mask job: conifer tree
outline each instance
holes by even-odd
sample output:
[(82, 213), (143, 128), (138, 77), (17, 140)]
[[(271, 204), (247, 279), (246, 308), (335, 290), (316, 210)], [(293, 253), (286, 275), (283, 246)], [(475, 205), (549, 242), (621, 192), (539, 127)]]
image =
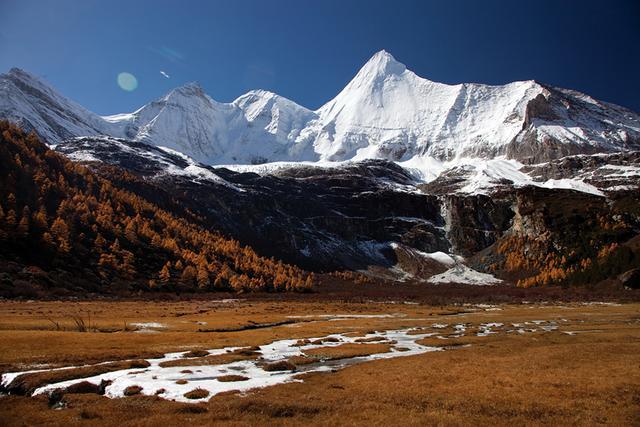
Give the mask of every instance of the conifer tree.
[(170, 267), (171, 263), (168, 261), (159, 272), (159, 279), (162, 284), (165, 285), (169, 282), (171, 278)]

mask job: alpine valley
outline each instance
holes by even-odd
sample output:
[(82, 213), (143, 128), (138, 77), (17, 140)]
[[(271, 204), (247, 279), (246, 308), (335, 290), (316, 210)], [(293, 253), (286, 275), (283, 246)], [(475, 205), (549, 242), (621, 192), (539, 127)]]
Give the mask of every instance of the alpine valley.
[[(228, 253), (218, 256), (217, 266), (269, 282), (271, 263), (279, 263), (290, 289), (306, 282), (306, 272), (362, 272), (364, 280), (416, 283), (431, 287), (444, 283), (479, 285), (640, 287), (640, 115), (622, 107), (597, 100), (576, 91), (553, 87), (536, 81), (515, 82), (501, 86), (436, 83), (415, 75), (386, 51), (377, 52), (337, 96), (315, 111), (263, 89), (252, 91), (227, 104), (215, 101), (196, 83), (186, 84), (131, 113), (100, 117), (63, 96), (44, 81), (18, 68), (0, 76), (0, 118), (38, 136), (48, 149), (30, 137), (31, 150), (41, 156), (52, 150), (87, 168), (91, 176), (151, 204), (177, 219), (253, 249), (266, 267), (252, 276), (251, 270), (231, 261)], [(27, 268), (34, 263), (59, 285), (67, 279), (53, 273), (62, 267), (35, 262), (6, 238), (0, 255), (13, 266), (2, 273), (5, 285), (34, 272)], [(17, 179), (7, 165), (20, 153), (10, 152), (0, 172), (0, 196), (6, 201)], [(163, 281), (157, 274), (164, 266), (153, 262), (140, 283)], [(5, 214), (12, 208), (20, 220), (21, 196), (15, 193), (19, 206), (3, 206)], [(2, 134), (2, 145), (21, 138)], [(112, 281), (114, 276), (94, 275), (96, 281)], [(56, 208), (48, 207), (49, 223), (56, 218)], [(177, 275), (174, 261), (163, 274)], [(209, 268), (212, 280), (203, 283), (214, 288), (216, 273)], [(133, 240), (122, 238), (118, 245), (134, 245)], [(146, 289), (145, 285), (130, 285), (131, 290)]]

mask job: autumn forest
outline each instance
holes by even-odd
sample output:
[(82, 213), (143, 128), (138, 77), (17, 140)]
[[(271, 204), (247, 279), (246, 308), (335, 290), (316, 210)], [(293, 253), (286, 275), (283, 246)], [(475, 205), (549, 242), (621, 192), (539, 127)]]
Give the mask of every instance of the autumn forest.
[(12, 283), (19, 293), (21, 286), (61, 287), (102, 293), (140, 291), (208, 291), (219, 290), (242, 291), (304, 291), (312, 288), (314, 276), (294, 266), (259, 256), (250, 248), (200, 227), (194, 215), (193, 221), (175, 215), (97, 175), (84, 166), (72, 162), (46, 147), (33, 133), (29, 134), (6, 122), (0, 122), (0, 165), (4, 178), (0, 183), (0, 257), (7, 266), (1, 277), (6, 282), (17, 273), (20, 278)]

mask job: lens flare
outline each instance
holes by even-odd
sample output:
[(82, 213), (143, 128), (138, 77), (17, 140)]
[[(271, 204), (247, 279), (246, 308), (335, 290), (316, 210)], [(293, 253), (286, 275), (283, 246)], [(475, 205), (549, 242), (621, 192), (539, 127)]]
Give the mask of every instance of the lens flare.
[(117, 77), (117, 82), (120, 88), (126, 91), (133, 91), (138, 87), (138, 82), (136, 78), (133, 74), (126, 72), (120, 72)]

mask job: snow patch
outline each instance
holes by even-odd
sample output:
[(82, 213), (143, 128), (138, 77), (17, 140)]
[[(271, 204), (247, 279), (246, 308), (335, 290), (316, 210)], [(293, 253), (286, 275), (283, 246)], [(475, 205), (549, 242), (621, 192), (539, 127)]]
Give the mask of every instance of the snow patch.
[(427, 282), (434, 284), (453, 283), (475, 285), (493, 285), (501, 283), (502, 281), (489, 274), (479, 272), (468, 267), (462, 264), (457, 264), (456, 266), (440, 274), (432, 276)]

